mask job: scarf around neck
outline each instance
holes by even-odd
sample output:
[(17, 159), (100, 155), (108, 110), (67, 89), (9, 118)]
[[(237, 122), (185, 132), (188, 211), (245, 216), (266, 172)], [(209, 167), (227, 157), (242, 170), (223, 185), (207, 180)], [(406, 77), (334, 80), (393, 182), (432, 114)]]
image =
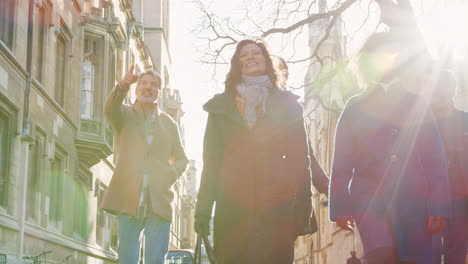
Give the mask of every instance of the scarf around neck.
[(265, 104), (267, 96), (269, 95), (270, 89), (274, 87), (274, 85), (271, 81), (268, 75), (256, 76), (248, 76), (242, 75), (242, 81), (237, 87), (237, 91), (239, 95), (243, 100), (243, 111), (244, 117), (247, 122), (248, 126), (251, 127), (256, 123), (257, 117), (257, 107), (261, 107), (262, 112), (265, 112)]

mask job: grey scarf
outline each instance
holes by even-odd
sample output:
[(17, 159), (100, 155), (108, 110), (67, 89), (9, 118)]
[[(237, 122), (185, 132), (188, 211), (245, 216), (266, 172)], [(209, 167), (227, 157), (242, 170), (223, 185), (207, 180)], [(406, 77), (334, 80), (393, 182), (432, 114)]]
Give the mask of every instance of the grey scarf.
[(244, 100), (245, 104), (244, 114), (245, 112), (245, 118), (249, 127), (251, 127), (256, 123), (257, 117), (257, 106), (261, 105), (263, 112), (265, 112), (265, 104), (267, 96), (269, 95), (270, 89), (274, 87), (274, 85), (270, 80), (269, 76), (265, 75), (252, 77), (243, 75), (242, 77), (242, 81), (237, 87), (237, 91)]

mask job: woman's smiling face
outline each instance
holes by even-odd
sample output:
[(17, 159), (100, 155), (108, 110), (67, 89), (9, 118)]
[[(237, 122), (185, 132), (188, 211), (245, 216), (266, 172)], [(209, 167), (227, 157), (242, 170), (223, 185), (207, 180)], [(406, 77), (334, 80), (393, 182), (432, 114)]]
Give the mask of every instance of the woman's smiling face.
[(241, 71), (242, 75), (252, 76), (256, 76), (265, 75), (266, 71), (266, 59), (261, 48), (255, 43), (251, 43), (242, 47), (239, 53), (239, 59)]

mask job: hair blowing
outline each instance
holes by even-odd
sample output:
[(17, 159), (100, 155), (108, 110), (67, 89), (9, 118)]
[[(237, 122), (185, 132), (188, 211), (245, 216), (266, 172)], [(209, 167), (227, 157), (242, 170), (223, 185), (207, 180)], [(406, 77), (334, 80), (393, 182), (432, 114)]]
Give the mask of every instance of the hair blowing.
[(278, 77), (269, 52), (265, 44), (262, 40), (256, 40), (246, 39), (241, 41), (237, 44), (235, 52), (231, 59), (231, 65), (225, 81), (225, 92), (232, 96), (236, 96), (237, 92), (236, 88), (238, 84), (242, 81), (242, 77), (239, 54), (241, 49), (245, 46), (249, 44), (256, 44), (262, 51), (265, 58), (266, 68), (266, 75), (268, 75), (273, 83), (278, 87)]

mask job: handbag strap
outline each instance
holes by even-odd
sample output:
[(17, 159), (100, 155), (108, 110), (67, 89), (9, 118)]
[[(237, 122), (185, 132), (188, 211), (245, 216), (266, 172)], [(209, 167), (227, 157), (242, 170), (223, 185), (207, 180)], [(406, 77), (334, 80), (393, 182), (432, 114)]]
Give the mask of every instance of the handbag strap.
[(218, 262), (215, 256), (214, 251), (211, 245), (207, 235), (203, 234), (198, 234), (197, 237), (197, 241), (195, 251), (195, 264), (202, 264), (202, 243), (206, 244), (205, 245), (205, 249), (210, 263), (213, 264), (218, 264)]

